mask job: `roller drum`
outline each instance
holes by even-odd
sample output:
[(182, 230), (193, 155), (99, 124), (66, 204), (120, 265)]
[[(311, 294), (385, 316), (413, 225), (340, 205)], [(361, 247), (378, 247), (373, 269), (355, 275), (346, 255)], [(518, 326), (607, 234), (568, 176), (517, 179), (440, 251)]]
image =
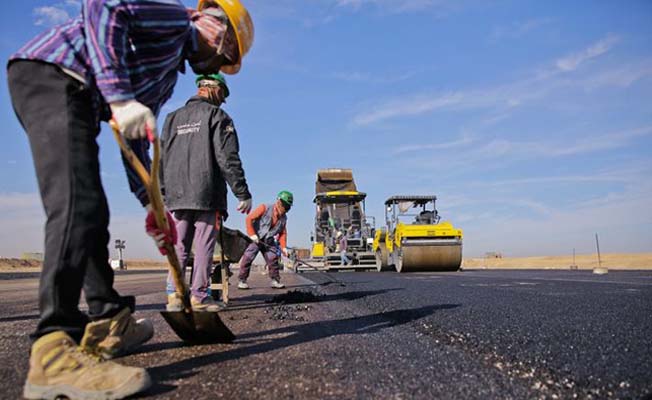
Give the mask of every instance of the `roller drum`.
[(388, 255), (388, 251), (386, 247), (382, 246), (377, 250), (375, 255), (376, 259), (376, 267), (378, 272), (385, 271), (389, 271), (394, 270), (393, 266), (389, 264)]
[(461, 241), (453, 240), (444, 240), (440, 241), (432, 240), (427, 241), (413, 242), (404, 242), (395, 257), (396, 263), (396, 270), (399, 272), (418, 272), (441, 271), (457, 271), (461, 265), (462, 257), (462, 245)]

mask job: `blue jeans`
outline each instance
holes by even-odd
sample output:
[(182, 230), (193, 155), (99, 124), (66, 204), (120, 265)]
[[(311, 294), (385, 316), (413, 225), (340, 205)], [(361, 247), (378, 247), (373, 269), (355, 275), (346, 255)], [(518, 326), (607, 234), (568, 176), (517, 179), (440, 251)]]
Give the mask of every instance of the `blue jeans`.
[(347, 257), (346, 252), (347, 251), (341, 251), (340, 255), (341, 257), (341, 264), (343, 265), (347, 265), (351, 263), (351, 260)]

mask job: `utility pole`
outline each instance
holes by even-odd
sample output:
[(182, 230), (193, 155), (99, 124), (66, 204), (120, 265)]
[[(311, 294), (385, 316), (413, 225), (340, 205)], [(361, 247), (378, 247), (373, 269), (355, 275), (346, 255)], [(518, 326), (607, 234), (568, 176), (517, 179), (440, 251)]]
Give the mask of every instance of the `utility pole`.
[(601, 263), (601, 256), (600, 252), (598, 234), (596, 233), (595, 235), (597, 252), (598, 258), (598, 268), (593, 268), (593, 273), (598, 274), (604, 274), (608, 273), (608, 272), (607, 268), (602, 268)]
[(571, 270), (577, 270), (578, 268), (577, 264), (576, 263), (576, 255), (575, 248), (573, 248), (573, 261), (570, 267)]
[(123, 250), (124, 250), (126, 246), (125, 245), (126, 241), (124, 240), (116, 239), (115, 242), (115, 247), (118, 251), (119, 261), (119, 268), (122, 269), (126, 269), (126, 268), (123, 257)]

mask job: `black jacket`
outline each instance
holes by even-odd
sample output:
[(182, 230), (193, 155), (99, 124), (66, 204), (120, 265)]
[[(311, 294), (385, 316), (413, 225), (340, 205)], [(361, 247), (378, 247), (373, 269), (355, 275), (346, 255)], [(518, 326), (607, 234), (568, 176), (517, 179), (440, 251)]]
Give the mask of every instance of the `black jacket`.
[(244, 200), (251, 198), (239, 154), (239, 143), (233, 122), (226, 112), (197, 95), (188, 100), (185, 106), (167, 115), (161, 139), (161, 184), (168, 209), (173, 210), (187, 209), (192, 210), (212, 210), (227, 211), (227, 181), (237, 199)]

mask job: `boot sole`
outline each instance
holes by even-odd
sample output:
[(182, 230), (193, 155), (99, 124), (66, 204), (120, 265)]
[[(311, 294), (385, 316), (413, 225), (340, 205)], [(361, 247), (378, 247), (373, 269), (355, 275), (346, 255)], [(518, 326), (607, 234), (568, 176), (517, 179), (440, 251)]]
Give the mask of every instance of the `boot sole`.
[(151, 386), (151, 380), (148, 373), (137, 374), (117, 388), (108, 390), (97, 391), (83, 390), (67, 384), (42, 386), (33, 384), (27, 382), (24, 387), (23, 396), (25, 399), (36, 400), (40, 399), (47, 400), (55, 400), (61, 397), (65, 397), (70, 399), (87, 400), (118, 400), (143, 391), (147, 389)]

